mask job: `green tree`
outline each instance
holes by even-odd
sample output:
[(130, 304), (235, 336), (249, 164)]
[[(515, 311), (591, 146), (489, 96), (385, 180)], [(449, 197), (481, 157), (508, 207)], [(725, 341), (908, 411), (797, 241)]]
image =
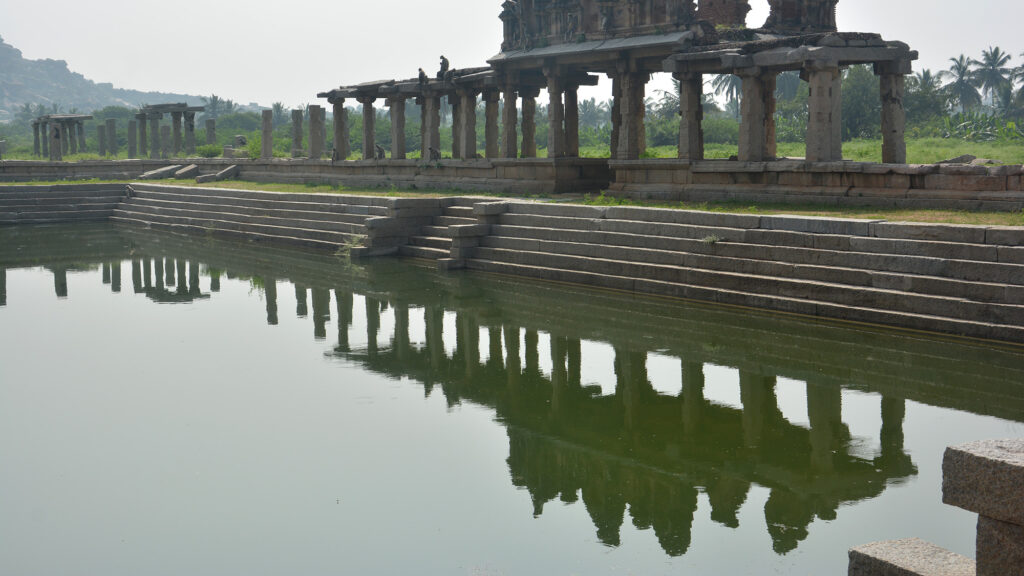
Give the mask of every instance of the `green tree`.
[(736, 118), (738, 119), (740, 110), (739, 103), (742, 93), (742, 79), (738, 76), (730, 74), (724, 74), (722, 75), (716, 75), (712, 80), (712, 88), (717, 95), (725, 96), (727, 103), (727, 108), (735, 111)]
[(1004, 86), (1012, 84), (1013, 70), (1007, 65), (1013, 56), (1004, 52), (998, 47), (991, 47), (987, 50), (983, 50), (981, 60), (970, 60), (974, 68), (973, 75), (977, 86), (982, 89), (982, 94), (988, 96), (994, 100), (997, 95)]
[(851, 66), (844, 75), (842, 82), (842, 131), (844, 140), (859, 138), (872, 138), (877, 137), (880, 131), (880, 109), (879, 86), (877, 78), (869, 67), (864, 65)]
[(950, 82), (943, 87), (946, 96), (950, 103), (957, 106), (962, 112), (981, 104), (981, 96), (977, 88), (976, 78), (971, 68), (971, 60), (962, 54), (956, 58), (950, 58), (951, 65), (949, 69), (940, 73), (940, 78), (949, 78)]
[(946, 98), (943, 92), (938, 76), (928, 68), (907, 78), (904, 102), (907, 116), (908, 124), (918, 124), (930, 121), (945, 115), (946, 111)]

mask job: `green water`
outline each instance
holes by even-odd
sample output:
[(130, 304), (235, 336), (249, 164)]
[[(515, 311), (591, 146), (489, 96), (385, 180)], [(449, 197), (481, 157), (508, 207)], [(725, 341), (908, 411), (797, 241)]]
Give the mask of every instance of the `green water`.
[(844, 574), (847, 548), (874, 540), (917, 536), (973, 557), (974, 517), (941, 503), (941, 455), (945, 446), (976, 439), (1024, 436), (1024, 352), (1018, 349), (559, 286), (470, 273), (438, 273), (429, 267), (389, 259), (354, 265), (334, 256), (101, 225), (0, 228), (0, 575), (541, 574)]

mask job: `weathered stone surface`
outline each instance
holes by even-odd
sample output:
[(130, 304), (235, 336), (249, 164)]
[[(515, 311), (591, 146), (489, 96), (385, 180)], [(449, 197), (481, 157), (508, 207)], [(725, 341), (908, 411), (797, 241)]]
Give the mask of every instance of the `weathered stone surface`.
[(986, 232), (985, 243), (994, 245), (1009, 246), (1024, 246), (1024, 228), (1011, 226), (993, 226), (988, 228)]
[(146, 172), (139, 176), (139, 179), (145, 180), (150, 179), (160, 179), (172, 177), (178, 170), (182, 168), (181, 165), (169, 165), (161, 168)]
[(980, 441), (947, 448), (943, 461), (943, 502), (1001, 521), (1024, 526), (1024, 439)]
[(1024, 526), (999, 521), (983, 516), (979, 516), (976, 542), (977, 576), (1024, 576)]
[(879, 238), (900, 238), (920, 240), (982, 244), (986, 243), (986, 228), (981, 226), (966, 226), (935, 224), (923, 224), (907, 222), (878, 222), (872, 226), (872, 235)]
[(773, 230), (785, 230), (797, 232), (808, 232), (822, 234), (842, 234), (856, 236), (869, 236), (872, 224), (882, 221), (876, 220), (815, 218), (790, 216), (766, 215), (761, 217), (761, 228)]
[(199, 168), (197, 164), (192, 164), (182, 168), (174, 173), (174, 178), (179, 179), (186, 179), (196, 177), (199, 173)]
[(214, 174), (204, 175), (196, 177), (196, 182), (201, 183), (219, 181), (230, 179), (236, 177), (240, 170), (238, 165), (232, 165)]
[(850, 549), (848, 576), (975, 576), (975, 564), (969, 558), (951, 552), (917, 538), (877, 542)]

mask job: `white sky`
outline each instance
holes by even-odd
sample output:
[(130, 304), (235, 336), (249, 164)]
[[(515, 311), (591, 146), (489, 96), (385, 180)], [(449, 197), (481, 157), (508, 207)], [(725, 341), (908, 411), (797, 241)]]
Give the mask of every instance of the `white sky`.
[[(373, 2), (342, 0), (307, 0), (294, 4), (277, 0), (179, 0), (172, 2), (148, 0), (0, 0), (0, 36), (30, 59), (66, 59), (71, 70), (97, 82), (112, 82), (115, 87), (206, 95), (213, 93), (242, 103), (257, 102), (265, 106), (279, 100), (289, 106), (316, 102), (316, 93), (341, 85), (390, 78), (415, 77), (418, 66), (433, 74), (443, 52), (455, 67), (480, 66), (497, 51), (501, 41), (500, 0), (377, 0)], [(841, 31), (880, 32), (887, 40), (902, 40), (922, 54), (916, 68), (945, 69), (949, 58), (963, 53), (976, 58), (988, 46), (998, 46), (1013, 55), (1012, 65), (1024, 64), (1023, 0), (930, 0), (840, 0), (838, 18)], [(761, 25), (767, 14), (767, 0), (751, 0), (750, 25)], [(580, 97), (606, 97), (600, 89)]]

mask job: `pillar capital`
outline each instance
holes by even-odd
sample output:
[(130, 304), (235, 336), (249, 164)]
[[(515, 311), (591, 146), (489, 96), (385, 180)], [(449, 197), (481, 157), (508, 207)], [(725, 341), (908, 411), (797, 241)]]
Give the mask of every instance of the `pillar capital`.
[(359, 102), (364, 105), (371, 105), (375, 102), (377, 98), (373, 96), (360, 96), (355, 99)]
[(912, 62), (909, 60), (895, 60), (897, 61), (876, 62), (873, 66), (875, 74), (880, 76), (885, 75), (908, 75), (912, 73)]

